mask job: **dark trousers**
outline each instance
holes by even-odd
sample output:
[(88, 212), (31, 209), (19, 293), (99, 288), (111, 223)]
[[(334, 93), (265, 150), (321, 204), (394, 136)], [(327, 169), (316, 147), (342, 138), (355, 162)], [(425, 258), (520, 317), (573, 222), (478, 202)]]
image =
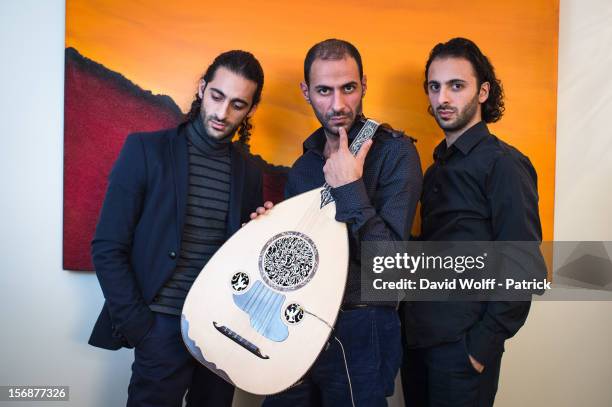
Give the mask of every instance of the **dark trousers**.
[(501, 354), (492, 362), (486, 365), (482, 373), (478, 373), (471, 365), (464, 336), (460, 341), (419, 349), (404, 349), (404, 359), (401, 371), (403, 391), (406, 407), (489, 407), (493, 405), (498, 384), (501, 360)]
[(128, 407), (143, 407), (147, 406), (170, 407), (181, 407), (186, 392), (187, 406), (194, 407), (212, 406), (216, 407), (231, 406), (233, 397), (234, 388), (229, 384), (201, 365), (190, 355), (182, 340), (180, 329), (180, 317), (158, 313), (154, 313), (155, 317), (152, 328), (135, 349), (135, 360), (132, 366), (132, 375), (128, 390)]
[[(347, 311), (340, 311), (335, 328), (334, 333), (342, 343), (346, 356), (354, 400), (356, 407), (368, 407), (387, 406), (386, 397), (393, 394), (394, 383), (401, 361), (401, 339), (399, 318), (395, 309), (387, 307), (365, 307)], [(263, 407), (306, 407), (329, 406), (338, 407), (351, 406), (351, 394), (341, 347), (335, 339), (331, 338), (329, 347), (321, 353), (310, 370), (299, 384), (281, 393), (268, 397), (264, 402)]]

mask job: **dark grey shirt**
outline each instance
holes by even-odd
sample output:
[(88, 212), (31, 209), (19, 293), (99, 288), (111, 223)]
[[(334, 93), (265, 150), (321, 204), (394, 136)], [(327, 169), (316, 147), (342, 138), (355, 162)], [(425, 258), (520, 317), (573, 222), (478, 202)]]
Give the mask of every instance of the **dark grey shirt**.
[[(360, 299), (361, 290), (361, 262), (360, 241), (401, 241), (410, 239), (410, 232), (421, 190), (422, 174), (419, 157), (413, 140), (402, 133), (393, 131), (381, 126), (375, 135), (373, 144), (366, 158), (362, 178), (331, 191), (336, 204), (336, 220), (346, 223), (349, 233), (349, 272), (343, 304), (347, 306), (366, 303)], [(293, 165), (289, 173), (285, 193), (286, 199), (320, 186), (325, 183), (323, 168), (325, 161), (323, 154), (326, 138), (322, 127), (305, 140), (303, 145), (304, 153)], [(357, 121), (349, 133), (349, 145), (357, 134), (362, 124)], [(396, 302), (377, 305), (397, 306)]]
[(188, 178), (188, 192), (180, 253), (174, 273), (158, 293), (150, 307), (154, 311), (176, 315), (180, 315), (187, 293), (201, 270), (212, 256), (225, 241), (227, 233), (226, 229), (230, 190), (230, 161), (229, 144), (231, 137), (223, 140), (217, 140), (207, 135), (200, 119), (186, 125), (184, 129), (188, 142), (189, 173)]

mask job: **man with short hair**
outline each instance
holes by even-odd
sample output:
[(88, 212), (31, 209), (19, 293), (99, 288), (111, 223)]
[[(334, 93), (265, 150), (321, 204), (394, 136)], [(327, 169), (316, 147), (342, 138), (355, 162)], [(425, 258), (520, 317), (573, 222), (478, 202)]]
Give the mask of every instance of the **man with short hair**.
[[(422, 175), (419, 158), (412, 139), (381, 125), (375, 135), (374, 142), (366, 141), (355, 157), (348, 148), (355, 135), (355, 128), (362, 126), (362, 103), (367, 87), (360, 54), (352, 44), (342, 40), (330, 39), (314, 45), (306, 56), (304, 66), (304, 80), (301, 84), (302, 95), (311, 106), (321, 125), (303, 144), (304, 154), (294, 163), (289, 174), (285, 192), (286, 198), (320, 187), (326, 182), (332, 187), (331, 194), (336, 204), (336, 220), (346, 223), (349, 234), (349, 271), (344, 299), (329, 343), (319, 356), (310, 370), (297, 385), (279, 394), (268, 397), (263, 406), (386, 406), (386, 397), (393, 394), (394, 382), (401, 359), (400, 326), (395, 303), (369, 303), (361, 300), (360, 245), (362, 241), (389, 241), (408, 240), (421, 187)], [(258, 215), (266, 211), (259, 208)]]
[[(149, 133), (136, 133), (128, 137), (110, 175), (108, 188), (92, 245), (92, 253), (96, 272), (106, 300), (90, 339), (91, 345), (114, 350), (124, 347), (136, 348), (128, 394), (128, 406), (181, 406), (186, 392), (187, 406), (231, 406), (233, 387), (199, 364), (189, 353), (182, 340), (180, 326), (180, 314), (188, 291), (200, 271), (215, 252), (248, 218), (249, 213), (262, 203), (262, 173), (244, 149), (250, 126), (248, 122), (260, 101), (264, 78), (261, 66), (251, 53), (235, 50), (220, 54), (209, 67), (199, 82), (196, 97), (184, 122), (176, 128)], [(237, 130), (241, 134), (238, 146), (230, 143)]]
[[(429, 110), (444, 133), (446, 138), (434, 149), (434, 162), (425, 173), (421, 203), (422, 232), (421, 241), (541, 241), (541, 229), (538, 208), (537, 175), (529, 159), (514, 148), (490, 133), (486, 123), (498, 122), (504, 111), (502, 87), (489, 60), (471, 40), (455, 38), (433, 47), (426, 65), (424, 86), (430, 102)], [(492, 406), (495, 397), (505, 340), (515, 335), (526, 319), (531, 302), (466, 302), (411, 302), (403, 305), (403, 326), (406, 344), (402, 374), (406, 406)]]

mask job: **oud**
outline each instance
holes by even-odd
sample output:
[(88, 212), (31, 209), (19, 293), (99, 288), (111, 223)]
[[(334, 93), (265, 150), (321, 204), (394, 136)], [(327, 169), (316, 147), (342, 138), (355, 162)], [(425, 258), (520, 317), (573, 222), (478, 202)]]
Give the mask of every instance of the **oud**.
[[(329, 187), (326, 183), (320, 188), (309, 191), (277, 204), (268, 214), (249, 222), (223, 245), (203, 268), (187, 295), (182, 312), (181, 325), (183, 340), (193, 357), (228, 382), (250, 393), (266, 395), (280, 392), (295, 384), (310, 368), (328, 340), (342, 301), (348, 270), (349, 247), (346, 225), (335, 220), (336, 209)], [(350, 148), (353, 154), (357, 153), (365, 141), (371, 139), (379, 126), (374, 120), (357, 123), (362, 125)]]

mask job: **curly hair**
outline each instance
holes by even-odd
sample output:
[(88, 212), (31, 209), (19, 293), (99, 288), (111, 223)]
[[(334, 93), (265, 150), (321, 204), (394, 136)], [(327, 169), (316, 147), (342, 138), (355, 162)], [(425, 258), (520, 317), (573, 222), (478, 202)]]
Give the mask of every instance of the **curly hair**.
[(490, 83), (489, 95), (486, 101), (481, 105), (482, 109), (482, 119), (487, 123), (496, 122), (501, 119), (505, 110), (504, 101), (504, 93), (501, 81), (496, 77), (494, 68), (487, 57), (483, 54), (475, 43), (469, 39), (457, 37), (450, 40), (445, 43), (438, 43), (431, 51), (425, 67), (425, 73), (424, 88), (426, 93), (428, 93), (428, 74), (431, 63), (437, 58), (442, 59), (450, 57), (457, 58), (464, 58), (470, 62), (475, 72), (479, 87), (486, 82)]
[[(258, 60), (250, 52), (239, 50), (232, 50), (220, 54), (207, 69), (200, 79), (208, 83), (212, 81), (218, 68), (223, 67), (243, 77), (256, 83), (257, 87), (254, 94), (251, 109), (260, 102), (264, 81), (264, 75), (263, 70)], [(249, 146), (250, 132), (252, 126), (247, 115), (238, 129), (239, 138), (238, 142), (248, 150)], [(183, 123), (196, 119), (200, 115), (202, 100), (196, 91), (194, 100), (192, 102), (189, 112), (184, 115)]]

